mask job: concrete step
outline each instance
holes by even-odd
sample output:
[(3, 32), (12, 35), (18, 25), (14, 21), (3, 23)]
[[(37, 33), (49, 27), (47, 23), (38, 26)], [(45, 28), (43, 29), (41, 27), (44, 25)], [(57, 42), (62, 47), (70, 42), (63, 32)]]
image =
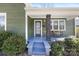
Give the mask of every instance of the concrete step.
[(32, 55), (43, 56), (45, 56), (45, 52), (39, 53), (41, 52), (33, 52)]
[(29, 39), (29, 42), (27, 48), (28, 46), (28, 55), (37, 55), (38, 56), (43, 55), (47, 55), (48, 56), (49, 54), (49, 50), (50, 46), (45, 37), (33, 37)]
[(45, 47), (43, 42), (35, 42), (33, 46), (33, 51), (32, 49), (33, 55), (45, 55), (45, 51), (46, 53), (45, 48)]

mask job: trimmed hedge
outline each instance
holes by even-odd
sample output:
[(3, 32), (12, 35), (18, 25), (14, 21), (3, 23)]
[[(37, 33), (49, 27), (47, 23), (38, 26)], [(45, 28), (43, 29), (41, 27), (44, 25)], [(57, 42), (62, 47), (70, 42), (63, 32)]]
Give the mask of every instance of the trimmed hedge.
[(54, 41), (51, 45), (51, 55), (57, 56), (62, 55), (63, 55), (63, 42), (61, 41), (56, 41), (55, 43)]
[(0, 49), (1, 49), (3, 44), (6, 39), (9, 39), (7, 38), (13, 35), (13, 33), (11, 32), (5, 31), (1, 31), (0, 34)]
[(60, 55), (69, 56), (79, 56), (79, 39), (76, 39), (66, 38), (65, 41), (61, 42), (63, 41), (58, 41), (52, 42), (51, 47), (51, 55), (60, 56)]
[(76, 48), (76, 55), (79, 56), (79, 37), (78, 39), (74, 39), (75, 44)]
[(76, 44), (73, 39), (69, 38), (66, 38), (64, 42), (64, 47), (65, 51), (64, 49), (64, 55), (69, 56), (76, 56), (77, 55), (76, 50)]
[(9, 37), (7, 40), (6, 39), (2, 47), (3, 54), (4, 53), (7, 55), (16, 55), (21, 54), (25, 51), (26, 43), (25, 39), (21, 36), (18, 36), (17, 35)]

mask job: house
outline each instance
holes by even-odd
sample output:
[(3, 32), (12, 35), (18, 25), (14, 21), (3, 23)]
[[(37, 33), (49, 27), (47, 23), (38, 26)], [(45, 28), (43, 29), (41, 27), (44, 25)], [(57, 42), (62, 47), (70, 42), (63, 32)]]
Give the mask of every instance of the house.
[(25, 5), (22, 3), (0, 3), (0, 31), (2, 31), (2, 30), (14, 32), (22, 35), (25, 36), (25, 10), (24, 9)]
[(29, 38), (27, 39), (28, 45), (28, 55), (49, 55), (50, 51), (50, 43), (54, 42), (52, 41), (57, 41), (61, 40), (62, 41), (66, 38), (79, 38), (79, 16), (78, 18), (79, 14), (79, 9), (78, 4), (74, 7), (70, 7), (74, 4), (64, 4), (66, 5), (62, 4), (58, 4), (58, 8), (56, 4), (52, 4), (51, 2), (50, 4), (40, 3), (42, 4), (38, 3), (35, 5), (36, 4), (32, 4), (28, 3), (30, 4), (26, 4), (26, 17), (27, 25), (26, 23), (27, 27), (27, 33), (26, 38)]
[[(79, 8), (78, 6), (76, 7), (68, 7), (69, 5), (67, 4), (64, 6), (68, 5), (68, 6), (64, 8), (62, 7), (63, 8), (59, 7), (55, 7), (55, 4), (51, 4), (51, 5), (47, 4), (38, 4), (34, 6), (36, 7), (33, 7), (33, 5), (29, 3), (8, 3), (10, 4), (6, 3), (0, 3), (0, 31), (6, 30), (4, 31), (10, 31), (15, 32), (24, 36), (26, 40), (26, 42), (28, 49), (28, 55), (49, 55), (50, 51), (50, 45), (53, 41), (57, 41), (59, 40), (63, 41), (64, 39), (68, 37), (75, 38), (79, 38), (79, 16), (78, 18), (79, 14)], [(48, 5), (51, 7), (49, 9)], [(39, 8), (37, 7), (35, 6), (39, 6)], [(78, 5), (79, 5), (78, 3), (77, 6)]]

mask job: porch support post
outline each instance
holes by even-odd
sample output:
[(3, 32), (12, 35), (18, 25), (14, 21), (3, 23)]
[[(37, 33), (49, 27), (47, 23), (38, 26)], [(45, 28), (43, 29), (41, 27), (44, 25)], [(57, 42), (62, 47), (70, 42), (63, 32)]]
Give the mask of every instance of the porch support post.
[(27, 45), (28, 37), (28, 19), (27, 12), (26, 3), (24, 8), (25, 12), (25, 35), (26, 43)]
[(46, 38), (49, 42), (51, 34), (51, 33), (50, 29), (51, 31), (51, 25), (50, 27), (51, 20), (50, 22), (51, 16), (52, 15), (48, 14), (46, 16)]

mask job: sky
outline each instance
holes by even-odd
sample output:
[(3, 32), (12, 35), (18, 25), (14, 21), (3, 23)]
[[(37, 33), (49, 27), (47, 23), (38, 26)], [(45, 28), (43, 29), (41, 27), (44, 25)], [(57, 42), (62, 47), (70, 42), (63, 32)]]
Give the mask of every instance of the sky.
[(69, 7), (73, 8), (76, 7), (74, 8), (79, 8), (79, 3), (32, 3), (32, 7), (37, 8), (55, 8), (53, 7), (57, 8), (61, 8), (59, 7), (64, 8), (68, 7), (71, 8)]

